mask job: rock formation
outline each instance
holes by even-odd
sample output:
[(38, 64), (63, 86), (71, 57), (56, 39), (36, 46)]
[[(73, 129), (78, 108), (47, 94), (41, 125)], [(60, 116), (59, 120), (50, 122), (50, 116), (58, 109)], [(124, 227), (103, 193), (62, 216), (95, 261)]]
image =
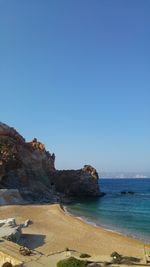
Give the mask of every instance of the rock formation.
[(52, 197), (51, 183), (50, 178), (50, 174), (55, 173), (54, 159), (54, 155), (51, 155), (45, 148), (43, 144), (39, 142), (34, 138), (32, 142), (27, 143), (23, 137), (14, 129), (0, 122), (0, 188), (15, 189), (19, 189), (22, 194), (29, 192), (33, 196), (38, 198), (43, 197), (48, 198)]
[(9, 205), (10, 203), (14, 205), (17, 204), (23, 204), (24, 202), (20, 194), (18, 189), (0, 189), (0, 205)]
[(30, 220), (27, 220), (22, 224), (17, 225), (15, 218), (10, 218), (6, 219), (0, 220), (0, 239), (5, 239), (9, 241), (15, 242), (16, 243), (20, 240), (22, 232), (22, 228), (28, 227), (29, 223), (30, 225)]
[(101, 194), (99, 188), (98, 179), (98, 175), (96, 171), (96, 169), (89, 165), (85, 165), (83, 169), (75, 170), (68, 170), (56, 171), (52, 179), (56, 189), (56, 191), (63, 193), (67, 196), (77, 197), (92, 196), (100, 196)]
[[(31, 199), (40, 200), (57, 201), (60, 195), (63, 194), (67, 196), (99, 196), (100, 192), (98, 182), (98, 175), (95, 169), (88, 165), (85, 165), (83, 169), (74, 171), (76, 170), (57, 171), (55, 168), (55, 153), (51, 154), (46, 150), (44, 145), (35, 138), (30, 142), (26, 142), (25, 140), (14, 128), (10, 127), (3, 123), (0, 123), (0, 189), (18, 189), (22, 197), (26, 199)], [(7, 194), (8, 197), (8, 191)]]

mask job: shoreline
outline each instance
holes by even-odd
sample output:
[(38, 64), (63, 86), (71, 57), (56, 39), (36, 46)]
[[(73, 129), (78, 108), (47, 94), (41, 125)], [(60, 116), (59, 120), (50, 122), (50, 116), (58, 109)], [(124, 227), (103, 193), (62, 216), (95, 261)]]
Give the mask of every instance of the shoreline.
[(141, 242), (146, 245), (150, 246), (150, 241), (148, 244), (147, 241), (141, 238), (141, 239), (135, 236), (133, 236), (129, 234), (120, 232), (116, 229), (115, 230), (108, 228), (107, 227), (107, 226), (96, 224), (96, 223), (91, 221), (87, 218), (83, 216), (77, 216), (75, 215), (71, 212), (67, 210), (67, 206), (64, 205), (62, 208), (60, 205), (60, 209), (61, 207), (65, 213), (74, 218), (76, 218), (82, 221), (86, 224), (88, 224), (94, 227), (102, 229), (109, 232), (113, 233), (129, 238), (133, 239), (133, 240)]
[(99, 225), (93, 222), (88, 220), (87, 218), (83, 216), (84, 217), (80, 216), (77, 216), (72, 213), (68, 211), (66, 206), (63, 206), (63, 208), (60, 204), (60, 209), (69, 216), (82, 222), (88, 225), (95, 227), (95, 228), (103, 230), (107, 232), (113, 233), (122, 237), (128, 238), (138, 242), (143, 243), (143, 245), (145, 245), (150, 246), (150, 243), (146, 243), (146, 241), (133, 237), (129, 235), (124, 234), (116, 230), (112, 230), (101, 225)]
[[(4, 206), (0, 207), (0, 216), (2, 220), (7, 218), (14, 217), (18, 224), (23, 222), (29, 218), (33, 223), (28, 227), (23, 229), (23, 236), (20, 245), (24, 245), (45, 255), (49, 255), (50, 253), (54, 253), (60, 251), (64, 251), (67, 247), (71, 250), (79, 251), (82, 253), (87, 253), (93, 256), (104, 258), (110, 260), (110, 255), (114, 250), (125, 256), (131, 256), (139, 258), (144, 262), (145, 260), (144, 248), (146, 244), (136, 239), (131, 238), (115, 232), (109, 231), (101, 227), (92, 225), (79, 218), (73, 216), (69, 214), (58, 204), (53, 204), (49, 205), (20, 205)], [(147, 247), (150, 249), (150, 246)]]

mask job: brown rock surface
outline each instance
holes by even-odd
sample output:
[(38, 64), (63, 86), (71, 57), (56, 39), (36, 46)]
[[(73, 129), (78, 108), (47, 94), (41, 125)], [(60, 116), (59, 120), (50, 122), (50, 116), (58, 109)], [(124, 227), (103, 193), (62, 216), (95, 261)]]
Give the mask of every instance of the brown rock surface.
[(98, 175), (95, 169), (89, 165), (85, 165), (83, 169), (78, 170), (74, 170), (56, 171), (55, 166), (55, 154), (53, 153), (52, 155), (46, 150), (44, 145), (35, 138), (30, 142), (26, 142), (25, 140), (14, 128), (10, 127), (3, 123), (0, 123), (0, 189), (18, 189), (21, 194), (21, 196), (27, 199), (40, 200), (47, 200), (56, 201), (59, 197), (59, 195), (72, 196), (100, 196), (100, 192), (98, 182)]
[(96, 197), (101, 195), (98, 182), (98, 175), (96, 171), (96, 169), (89, 165), (85, 165), (83, 169), (75, 170), (64, 170), (55, 172), (55, 174), (53, 178), (54, 179), (53, 181), (55, 185), (56, 191), (63, 193), (67, 196), (74, 197), (94, 196)]
[(46, 151), (44, 145), (39, 142), (35, 139), (29, 143), (25, 142), (25, 140), (15, 129), (8, 126), (0, 122), (0, 188), (5, 188), (9, 189), (12, 188), (19, 189), (23, 193), (29, 191), (33, 192), (36, 197), (44, 197), (52, 195), (51, 186), (50, 175), (55, 172), (54, 159), (48, 151)]

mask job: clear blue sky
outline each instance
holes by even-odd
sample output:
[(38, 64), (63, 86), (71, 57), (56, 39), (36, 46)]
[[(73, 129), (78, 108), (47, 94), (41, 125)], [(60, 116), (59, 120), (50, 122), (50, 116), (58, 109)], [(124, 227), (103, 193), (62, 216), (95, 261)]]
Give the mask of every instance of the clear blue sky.
[(46, 145), (47, 149), (56, 154), (56, 168), (79, 168), (88, 163), (94, 165), (99, 171), (150, 171), (150, 0), (143, 0), (23, 0), (0, 0), (0, 120), (14, 127), (29, 141), (35, 136)]

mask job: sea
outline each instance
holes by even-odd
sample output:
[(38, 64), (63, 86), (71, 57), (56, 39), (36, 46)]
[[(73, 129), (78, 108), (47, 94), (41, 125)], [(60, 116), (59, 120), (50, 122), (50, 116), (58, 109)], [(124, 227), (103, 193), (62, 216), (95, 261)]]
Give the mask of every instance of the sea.
[(106, 195), (100, 198), (94, 198), (82, 199), (67, 205), (66, 208), (68, 212), (77, 217), (87, 222), (96, 226), (100, 226), (110, 231), (117, 232), (136, 239), (144, 241), (146, 243), (150, 244), (150, 178), (141, 178), (137, 179), (132, 178), (132, 179), (99, 179), (100, 188), (102, 192), (106, 193)]

